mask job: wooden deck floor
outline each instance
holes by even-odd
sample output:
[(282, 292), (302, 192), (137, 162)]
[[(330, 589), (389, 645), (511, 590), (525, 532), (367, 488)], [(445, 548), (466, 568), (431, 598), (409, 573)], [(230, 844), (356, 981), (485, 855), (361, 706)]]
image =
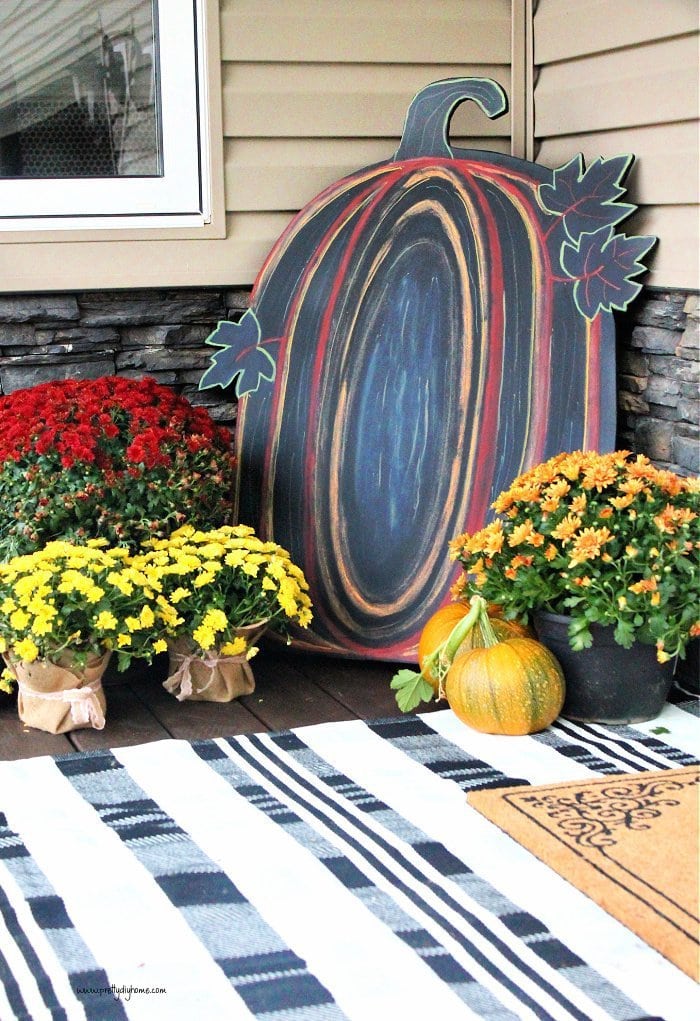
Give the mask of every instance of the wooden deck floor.
[(397, 665), (305, 655), (279, 646), (264, 647), (253, 663), (256, 685), (255, 692), (229, 703), (179, 702), (162, 688), (166, 665), (162, 658), (151, 668), (144, 668), (140, 676), (116, 675), (104, 682), (107, 701), (107, 722), (104, 730), (82, 729), (63, 735), (51, 735), (25, 726), (18, 719), (15, 699), (3, 699), (0, 708), (0, 761), (137, 744), (169, 738), (192, 740), (247, 733), (281, 730), (296, 726), (358, 718), (369, 719), (400, 715), (389, 682)]

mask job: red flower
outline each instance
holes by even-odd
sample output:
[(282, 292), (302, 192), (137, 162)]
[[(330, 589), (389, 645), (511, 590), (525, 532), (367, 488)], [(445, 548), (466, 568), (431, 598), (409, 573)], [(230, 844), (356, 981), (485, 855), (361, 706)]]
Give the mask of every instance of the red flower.
[[(136, 541), (142, 532), (164, 534), (182, 520), (183, 512), (193, 523), (213, 527), (228, 520), (234, 463), (229, 431), (215, 423), (205, 408), (192, 406), (185, 398), (152, 379), (132, 380), (119, 377), (106, 377), (96, 380), (56, 380), (0, 398), (0, 536), (4, 535), (5, 517), (10, 519), (10, 541), (35, 520), (40, 505), (43, 511), (42, 526), (54, 530), (43, 538), (84, 532)], [(79, 492), (80, 527), (72, 517)], [(51, 496), (51, 506), (38, 503), (39, 497)], [(197, 482), (185, 486), (182, 481), (197, 474)], [(150, 530), (152, 521), (160, 521), (159, 529)], [(32, 480), (39, 476), (41, 495)]]

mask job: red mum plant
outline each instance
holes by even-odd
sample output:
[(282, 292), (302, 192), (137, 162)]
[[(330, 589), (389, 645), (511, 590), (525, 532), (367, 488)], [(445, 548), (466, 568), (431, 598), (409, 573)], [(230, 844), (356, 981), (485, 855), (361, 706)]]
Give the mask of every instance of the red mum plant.
[(93, 537), (105, 537), (110, 543), (136, 547), (148, 538), (164, 538), (185, 522), (201, 527), (216, 527), (229, 522), (235, 460), (231, 450), (229, 431), (215, 423), (207, 411), (150, 378), (132, 380), (119, 377), (103, 377), (96, 380), (51, 381), (0, 398), (0, 559), (28, 552), (57, 537), (81, 541)]

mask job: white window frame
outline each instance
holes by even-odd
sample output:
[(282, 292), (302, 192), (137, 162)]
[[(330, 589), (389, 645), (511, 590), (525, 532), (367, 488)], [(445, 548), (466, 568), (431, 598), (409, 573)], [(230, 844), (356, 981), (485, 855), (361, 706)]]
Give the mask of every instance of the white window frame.
[(156, 177), (129, 177), (54, 179), (0, 179), (0, 232), (51, 231), (88, 231), (203, 227), (212, 221), (212, 178), (206, 43), (205, 0), (161, 0), (157, 3), (163, 175)]

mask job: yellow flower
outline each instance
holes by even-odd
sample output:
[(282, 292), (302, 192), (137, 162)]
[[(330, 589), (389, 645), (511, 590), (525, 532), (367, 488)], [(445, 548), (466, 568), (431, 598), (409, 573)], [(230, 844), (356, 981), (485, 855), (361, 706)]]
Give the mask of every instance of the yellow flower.
[(123, 595), (130, 596), (133, 594), (134, 588), (133, 584), (127, 579), (121, 571), (111, 571), (107, 576), (107, 581), (109, 582), (120, 591)]
[(119, 648), (127, 647), (132, 644), (132, 640), (130, 635), (121, 633), (117, 635), (117, 644)]
[(191, 594), (191, 590), (181, 587), (177, 587), (170, 596), (170, 603), (176, 604)]
[(211, 648), (215, 643), (215, 634), (213, 630), (207, 627), (202, 624), (193, 631), (193, 638), (201, 648), (205, 650)]
[(52, 633), (53, 629), (53, 623), (50, 615), (38, 615), (33, 622), (31, 629), (32, 633), (37, 636), (41, 636)]
[(10, 616), (10, 624), (13, 629), (17, 631), (21, 631), (27, 627), (30, 621), (29, 615), (25, 610), (17, 608)]
[(231, 642), (224, 643), (221, 647), (220, 651), (223, 656), (235, 656), (240, 655), (245, 652), (247, 643), (245, 638), (238, 636)]
[(163, 639), (159, 639), (153, 642), (153, 648), (154, 652), (159, 653), (163, 652), (167, 650), (167, 642)]
[(153, 611), (150, 606), (144, 605), (141, 610), (139, 619), (142, 628), (145, 629), (152, 627), (155, 621), (155, 617)]
[(95, 620), (95, 625), (102, 630), (114, 630), (118, 624), (117, 618), (110, 611), (101, 611), (97, 616)]
[(40, 651), (37, 646), (31, 638), (26, 637), (14, 644), (13, 651), (14, 655), (20, 660), (24, 662), (32, 662), (36, 660)]
[(221, 609), (209, 609), (205, 614), (202, 621), (202, 626), (210, 629), (214, 632), (222, 632), (228, 627), (228, 621), (226, 615)]
[(214, 580), (215, 576), (212, 572), (202, 572), (195, 578), (193, 584), (195, 588), (200, 588), (210, 583)]

